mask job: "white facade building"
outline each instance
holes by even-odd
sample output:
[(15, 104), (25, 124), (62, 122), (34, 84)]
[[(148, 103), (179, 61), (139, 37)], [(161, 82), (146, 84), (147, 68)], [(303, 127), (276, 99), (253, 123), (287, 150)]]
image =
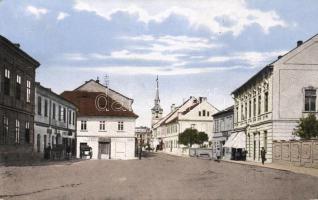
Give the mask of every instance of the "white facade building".
[(179, 134), (189, 128), (197, 129), (199, 131), (205, 132), (208, 136), (210, 141), (212, 140), (213, 126), (213, 119), (212, 115), (219, 111), (214, 106), (209, 103), (205, 97), (199, 97), (198, 99), (194, 97), (191, 97), (180, 106), (176, 107), (172, 104), (171, 111), (169, 114), (162, 118), (156, 123), (152, 126), (153, 132), (153, 137), (158, 139), (158, 141), (162, 141), (163, 145), (163, 151), (175, 154), (182, 154), (181, 147), (178, 143), (178, 138)]
[(72, 154), (75, 156), (75, 148), (76, 144), (75, 140), (76, 128), (76, 109), (75, 105), (70, 102), (59, 95), (55, 93), (48, 88), (41, 86), (40, 83), (35, 83), (35, 104), (34, 135), (34, 148), (38, 153), (43, 153), (45, 148), (49, 145), (53, 148), (57, 145), (63, 145), (65, 149), (70, 148)]
[(132, 112), (132, 106), (133, 100), (115, 91), (100, 84), (98, 80), (90, 80), (83, 85), (72, 91), (65, 91), (62, 95), (78, 106), (79, 111), (77, 121), (77, 157), (81, 157), (81, 147), (88, 146), (92, 148), (92, 159), (119, 159), (126, 160), (135, 158), (135, 121), (138, 116)]
[(317, 105), (318, 71), (318, 34), (305, 42), (297, 41), (297, 47), (288, 52), (283, 56), (279, 56), (277, 60), (266, 66), (260, 71), (232, 93), (235, 101), (234, 118), (234, 128), (237, 133), (245, 134), (246, 140), (247, 160), (261, 162), (260, 153), (261, 147), (265, 147), (267, 154), (267, 162), (272, 162), (272, 144), (273, 140), (288, 140), (296, 138), (292, 134), (296, 126), (299, 119), (309, 113), (318, 113)]

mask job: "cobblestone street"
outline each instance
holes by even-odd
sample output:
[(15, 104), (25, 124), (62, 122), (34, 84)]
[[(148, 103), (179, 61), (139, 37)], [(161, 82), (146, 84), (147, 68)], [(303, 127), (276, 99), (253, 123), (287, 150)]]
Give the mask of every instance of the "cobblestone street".
[(193, 158), (178, 157), (162, 154), (153, 154), (141, 160), (119, 161), (91, 160), (75, 162), (67, 162), (40, 164), (36, 166), (0, 167), (0, 199), (114, 199), (309, 199), (318, 198), (318, 178), (285, 171), (225, 162), (218, 163), (213, 161)]

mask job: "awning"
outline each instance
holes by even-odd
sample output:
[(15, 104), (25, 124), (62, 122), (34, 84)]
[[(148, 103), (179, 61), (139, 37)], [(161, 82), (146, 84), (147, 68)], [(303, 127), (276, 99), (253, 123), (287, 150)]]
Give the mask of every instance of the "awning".
[(235, 133), (231, 134), (231, 135), (223, 146), (223, 147), (232, 148), (246, 148), (245, 145), (246, 145), (245, 140), (246, 140), (245, 133), (243, 132), (237, 132), (239, 133)]
[(237, 133), (232, 133), (228, 139), (223, 146), (223, 147), (232, 148), (232, 146), (234, 142), (235, 136), (236, 138)]
[(239, 132), (236, 136), (234, 140), (234, 145), (233, 143), (232, 148), (246, 148), (246, 137), (244, 132)]

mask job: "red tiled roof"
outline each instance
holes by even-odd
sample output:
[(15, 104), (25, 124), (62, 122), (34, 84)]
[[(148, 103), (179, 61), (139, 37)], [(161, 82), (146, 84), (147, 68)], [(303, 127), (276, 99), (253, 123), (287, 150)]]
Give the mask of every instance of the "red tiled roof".
[[(114, 100), (108, 96), (106, 97), (105, 93), (99, 92), (76, 91), (64, 91), (61, 95), (61, 96), (70, 101), (78, 107), (78, 115), (79, 117), (86, 116), (107, 116), (128, 117), (132, 117), (137, 118), (138, 116), (132, 111), (130, 111), (125, 108), (118, 102)], [(106, 103), (107, 100), (107, 105)]]

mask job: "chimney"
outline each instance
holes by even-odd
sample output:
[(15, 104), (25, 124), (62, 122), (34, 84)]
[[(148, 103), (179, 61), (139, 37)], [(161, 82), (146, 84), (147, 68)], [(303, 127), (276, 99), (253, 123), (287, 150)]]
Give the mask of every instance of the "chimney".
[(199, 97), (199, 102), (202, 103), (203, 101), (207, 101), (207, 97)]
[(284, 56), (280, 55), (279, 54), (278, 59), (280, 59)]
[(171, 107), (171, 112), (172, 112), (176, 109), (175, 104), (172, 104)]
[(99, 83), (99, 77), (97, 77), (96, 82), (97, 83)]
[(300, 40), (298, 41), (297, 42), (297, 47), (298, 47), (304, 43), (302, 42), (304, 41)]
[(15, 47), (20, 48), (20, 44), (18, 43), (14, 43)]

